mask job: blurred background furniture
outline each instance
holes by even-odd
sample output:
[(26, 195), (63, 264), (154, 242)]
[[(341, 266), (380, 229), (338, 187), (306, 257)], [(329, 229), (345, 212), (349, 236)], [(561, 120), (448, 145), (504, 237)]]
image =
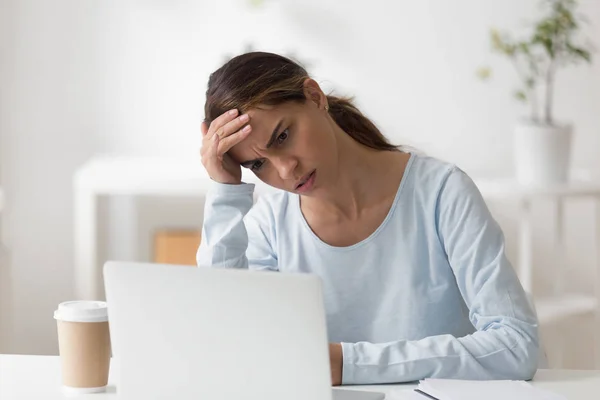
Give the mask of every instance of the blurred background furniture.
[[(74, 174), (74, 239), (75, 273), (75, 294), (78, 299), (98, 299), (103, 297), (102, 266), (105, 261), (99, 257), (98, 204), (99, 198), (103, 196), (145, 196), (193, 198), (202, 203), (211, 181), (205, 172), (198, 158), (189, 159), (129, 157), (98, 157), (92, 159), (80, 167)], [(197, 232), (189, 231), (182, 233), (175, 227), (173, 232), (166, 231), (158, 232), (153, 239), (155, 247), (153, 259), (161, 262), (194, 264), (195, 251), (190, 255), (190, 248), (200, 241), (200, 224)], [(271, 190), (261, 183), (251, 174), (244, 173), (243, 178), (245, 182), (256, 183), (255, 198), (261, 193)], [(121, 220), (119, 229), (130, 230), (127, 220)]]
[[(525, 291), (532, 295), (541, 325), (558, 322), (562, 319), (588, 313), (595, 316), (595, 358), (596, 366), (600, 366), (600, 196), (600, 181), (593, 180), (584, 172), (573, 171), (569, 182), (562, 184), (539, 186), (523, 186), (514, 179), (476, 179), (475, 182), (486, 200), (506, 200), (516, 202), (519, 208), (519, 245), (516, 269)], [(569, 268), (566, 255), (564, 210), (565, 202), (574, 199), (587, 199), (594, 202), (595, 237), (596, 249), (594, 272), (594, 292), (587, 294), (567, 291), (564, 284), (569, 278)], [(533, 240), (532, 211), (534, 203), (542, 199), (552, 200), (555, 206), (555, 212), (554, 255), (555, 263), (550, 270), (553, 275), (551, 293), (547, 295), (537, 295), (534, 285)], [(556, 364), (561, 365), (565, 343), (561, 339), (561, 343), (557, 343)]]
[(74, 177), (74, 209), (75, 271), (75, 294), (78, 299), (97, 299), (103, 297), (101, 268), (104, 261), (98, 259), (98, 200), (100, 196), (126, 195), (131, 196), (147, 195), (164, 196), (193, 197), (203, 198), (211, 179), (203, 172), (199, 160), (187, 160), (140, 158), (99, 157), (91, 160), (77, 170)]

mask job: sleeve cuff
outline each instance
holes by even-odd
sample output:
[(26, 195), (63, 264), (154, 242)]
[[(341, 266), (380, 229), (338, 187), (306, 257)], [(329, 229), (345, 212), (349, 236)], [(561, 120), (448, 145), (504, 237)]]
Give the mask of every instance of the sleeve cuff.
[(342, 385), (356, 384), (354, 377), (355, 373), (354, 369), (355, 367), (355, 351), (353, 343), (341, 343), (342, 347), (343, 360), (342, 375)]
[(255, 184), (251, 183), (231, 184), (225, 184), (214, 181), (210, 181), (209, 193), (216, 195), (230, 194), (231, 195), (243, 195), (254, 194)]

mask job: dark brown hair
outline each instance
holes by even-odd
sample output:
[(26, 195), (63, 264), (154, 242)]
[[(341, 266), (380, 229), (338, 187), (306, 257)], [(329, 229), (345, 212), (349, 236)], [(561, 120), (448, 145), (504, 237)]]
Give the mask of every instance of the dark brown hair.
[[(210, 75), (206, 94), (205, 113), (205, 121), (209, 124), (220, 115), (231, 109), (237, 109), (242, 113), (261, 105), (276, 105), (291, 101), (302, 103), (307, 100), (304, 94), (304, 82), (309, 76), (306, 70), (296, 62), (277, 54), (262, 52), (250, 52), (233, 58)], [(328, 95), (329, 113), (338, 126), (355, 140), (365, 146), (377, 150), (397, 150), (399, 146), (391, 145), (375, 125), (354, 106), (350, 98), (344, 98)]]

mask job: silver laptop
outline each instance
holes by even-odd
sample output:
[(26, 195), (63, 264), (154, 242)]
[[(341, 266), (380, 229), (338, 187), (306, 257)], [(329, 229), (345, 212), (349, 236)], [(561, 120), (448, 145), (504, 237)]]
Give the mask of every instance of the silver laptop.
[(117, 395), (122, 399), (237, 400), (377, 400), (386, 397), (381, 393), (331, 389), (331, 382), (325, 316), (320, 278), (311, 275), (151, 264), (145, 263), (109, 262), (103, 267), (114, 361), (117, 365)]

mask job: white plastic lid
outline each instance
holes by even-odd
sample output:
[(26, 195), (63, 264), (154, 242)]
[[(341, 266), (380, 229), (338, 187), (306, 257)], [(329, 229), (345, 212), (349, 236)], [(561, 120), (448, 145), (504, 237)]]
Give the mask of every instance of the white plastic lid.
[(107, 303), (98, 301), (72, 301), (59, 304), (58, 308), (54, 313), (54, 318), (58, 320), (70, 322), (104, 322), (108, 321)]

